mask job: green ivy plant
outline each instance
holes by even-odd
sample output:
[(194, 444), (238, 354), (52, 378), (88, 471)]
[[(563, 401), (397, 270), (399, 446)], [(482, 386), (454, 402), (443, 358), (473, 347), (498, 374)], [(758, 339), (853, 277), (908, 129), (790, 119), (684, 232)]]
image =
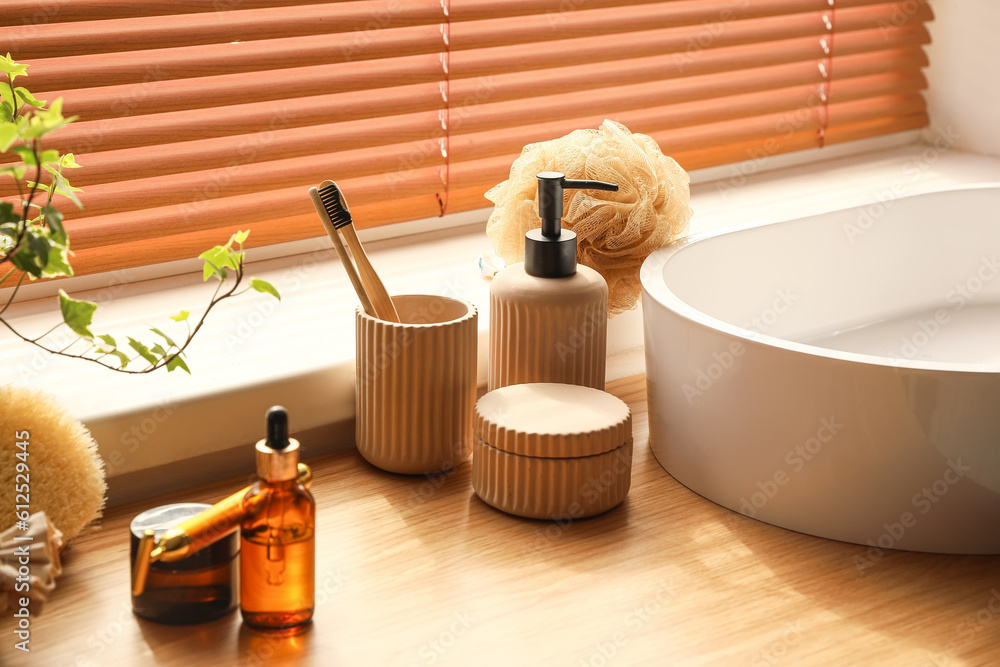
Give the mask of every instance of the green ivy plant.
[[(4, 316), (26, 278), (32, 280), (73, 275), (69, 235), (63, 225), (63, 216), (56, 206), (57, 197), (67, 199), (81, 209), (81, 203), (65, 172), (80, 167), (73, 154), (42, 148), (43, 138), (76, 119), (63, 116), (61, 97), (49, 103), (33, 96), (26, 88), (15, 85), (15, 80), (26, 75), (28, 65), (15, 62), (9, 54), (0, 59), (0, 185), (8, 177), (13, 179), (18, 194), (0, 202), (0, 284), (5, 284), (15, 273), (19, 275), (6, 301), (0, 308), (0, 323), (22, 340), (55, 355), (90, 361), (115, 371), (132, 374), (148, 373), (165, 366), (169, 372), (179, 368), (190, 373), (183, 354), (202, 327), (210, 311), (223, 300), (254, 290), (281, 299), (278, 291), (270, 283), (253, 278), (245, 285), (244, 244), (250, 232), (239, 231), (224, 245), (216, 246), (198, 256), (204, 261), (203, 280), (218, 280), (213, 297), (198, 320), (192, 325), (189, 311), (183, 310), (169, 318), (178, 326), (183, 322), (187, 333), (177, 341), (158, 327), (149, 327), (150, 338), (144, 342), (128, 335), (122, 343), (110, 334), (94, 334), (91, 326), (99, 304), (72, 298), (60, 289), (58, 299), (63, 320), (41, 335), (29, 336), (18, 331)], [(75, 335), (69, 345), (51, 346), (52, 334), (65, 327)]]

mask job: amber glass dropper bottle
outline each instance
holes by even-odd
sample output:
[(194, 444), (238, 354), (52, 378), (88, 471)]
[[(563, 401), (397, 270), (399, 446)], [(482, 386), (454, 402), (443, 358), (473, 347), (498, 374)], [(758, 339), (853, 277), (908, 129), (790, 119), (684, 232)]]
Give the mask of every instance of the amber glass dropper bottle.
[(257, 472), (259, 479), (249, 490), (244, 500), (244, 516), (241, 526), (241, 612), (245, 623), (254, 628), (285, 634), (295, 634), (303, 630), (311, 621), (314, 606), (315, 564), (315, 504), (312, 495), (297, 479), (299, 443), (288, 437), (288, 417), (284, 408), (276, 405), (267, 412), (267, 438), (256, 443)]

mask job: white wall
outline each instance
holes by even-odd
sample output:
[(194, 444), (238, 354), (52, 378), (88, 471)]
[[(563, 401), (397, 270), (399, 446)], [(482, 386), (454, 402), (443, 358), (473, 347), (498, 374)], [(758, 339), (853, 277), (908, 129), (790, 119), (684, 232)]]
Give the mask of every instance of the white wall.
[(927, 51), (931, 65), (925, 72), (929, 81), (929, 89), (926, 94), (932, 126), (941, 135), (955, 137), (955, 147), (964, 151), (1000, 157), (1000, 41), (997, 34), (1000, 29), (1000, 3), (995, 0), (930, 0), (936, 18), (928, 26), (933, 40)]

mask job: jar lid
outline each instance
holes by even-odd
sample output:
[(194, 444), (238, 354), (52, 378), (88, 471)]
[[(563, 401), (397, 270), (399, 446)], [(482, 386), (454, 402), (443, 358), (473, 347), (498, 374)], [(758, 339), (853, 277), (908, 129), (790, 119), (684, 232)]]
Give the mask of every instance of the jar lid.
[[(178, 503), (151, 508), (134, 517), (130, 525), (130, 536), (131, 550), (130, 561), (134, 564), (139, 544), (145, 530), (150, 529), (154, 531), (155, 540), (159, 539), (165, 531), (192, 517), (213, 506), (205, 503)], [(235, 531), (183, 559), (169, 562), (161, 560), (150, 564), (150, 569), (166, 571), (194, 570), (217, 565), (232, 560), (239, 552), (239, 531)]]
[(630, 410), (624, 402), (612, 395), (594, 388), (576, 385), (551, 383), (530, 383), (501, 387), (482, 396), (476, 404), (475, 433), (482, 441), (502, 451), (530, 457), (566, 458), (596, 455), (619, 448), (632, 438)]

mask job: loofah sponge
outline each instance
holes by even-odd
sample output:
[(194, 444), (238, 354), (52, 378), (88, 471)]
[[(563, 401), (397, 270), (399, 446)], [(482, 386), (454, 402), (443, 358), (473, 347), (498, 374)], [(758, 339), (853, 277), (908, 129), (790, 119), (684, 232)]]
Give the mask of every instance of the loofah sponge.
[(15, 524), (15, 483), (23, 484), (24, 478), (16, 479), (16, 464), (21, 461), (15, 455), (22, 450), (16, 443), (23, 440), (18, 434), (28, 431), (27, 459), (31, 513), (44, 511), (50, 521), (62, 534), (65, 541), (69, 542), (90, 522), (100, 517), (104, 506), (106, 488), (103, 463), (98, 454), (97, 447), (86, 428), (71, 416), (51, 397), (39, 391), (0, 385), (0, 531)]
[(508, 264), (524, 261), (524, 233), (539, 226), (536, 173), (547, 171), (563, 172), (568, 178), (606, 181), (620, 185), (618, 192), (586, 191), (565, 191), (563, 225), (578, 235), (578, 261), (600, 272), (609, 285), (609, 309), (612, 315), (634, 308), (640, 294), (639, 269), (646, 257), (655, 249), (686, 234), (690, 218), (688, 174), (671, 158), (664, 156), (655, 142), (646, 135), (634, 134), (617, 122), (605, 120), (598, 130), (577, 130), (559, 139), (527, 145), (512, 166), (509, 178), (485, 194), (496, 205), (487, 225), (487, 233), (498, 254)]

